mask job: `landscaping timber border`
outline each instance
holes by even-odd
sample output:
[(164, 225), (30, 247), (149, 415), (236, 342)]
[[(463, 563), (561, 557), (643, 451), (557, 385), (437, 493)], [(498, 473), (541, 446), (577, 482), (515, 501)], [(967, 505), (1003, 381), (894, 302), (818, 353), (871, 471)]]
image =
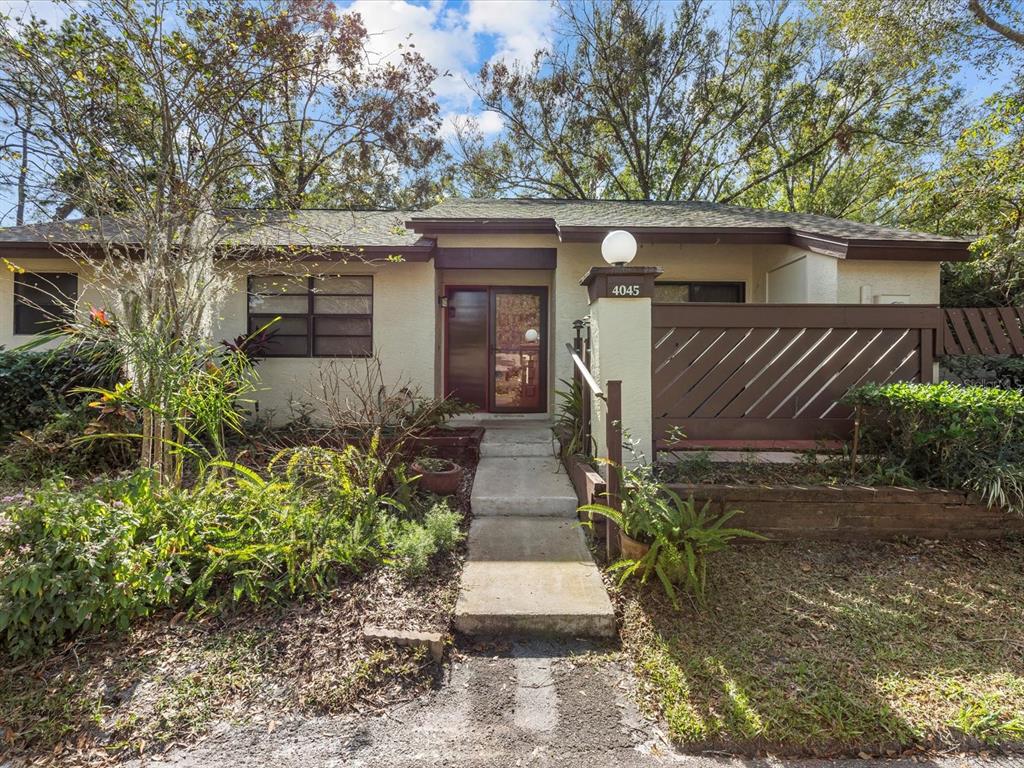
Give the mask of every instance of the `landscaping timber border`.
[(764, 534), (773, 540), (860, 540), (914, 537), (933, 539), (994, 539), (1024, 534), (1024, 519), (998, 508), (989, 508), (965, 492), (939, 489), (911, 489), (895, 487), (821, 486), (808, 487), (671, 484), (670, 488), (684, 498), (692, 495), (699, 504), (711, 501), (713, 510), (739, 509), (744, 513), (732, 519), (731, 524)]

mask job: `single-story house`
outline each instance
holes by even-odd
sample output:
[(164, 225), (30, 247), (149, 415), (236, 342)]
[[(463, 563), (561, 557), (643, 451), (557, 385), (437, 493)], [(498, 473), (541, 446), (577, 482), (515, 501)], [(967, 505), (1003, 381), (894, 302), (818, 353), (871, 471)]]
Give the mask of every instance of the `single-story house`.
[[(366, 357), (377, 351), (388, 378), (412, 380), (427, 395), (451, 393), (489, 413), (552, 413), (555, 387), (572, 375), (573, 363), (565, 348), (574, 337), (573, 323), (589, 313), (589, 296), (581, 280), (592, 267), (603, 266), (600, 241), (612, 230), (627, 230), (640, 245), (633, 265), (659, 267), (652, 300), (661, 303), (707, 302), (765, 304), (877, 305), (891, 303), (937, 305), (942, 261), (969, 259), (969, 241), (806, 214), (794, 214), (699, 202), (648, 202), (509, 199), (452, 199), (427, 209), (412, 211), (362, 211), (232, 212), (232, 232), (223, 264), (237, 286), (221, 317), (214, 340), (235, 338), (280, 317), (267, 359), (260, 364), (259, 406), (286, 417), (288, 400), (306, 400), (323, 360)], [(91, 286), (87, 266), (61, 255), (68, 244), (88, 244), (95, 232), (70, 221), (0, 229), (0, 256), (26, 271), (0, 271), (0, 344), (10, 348), (31, 340), (42, 318), (34, 285), (42, 279), (86, 305), (103, 306), (103, 297)], [(269, 245), (302, 260), (303, 270), (282, 269), (282, 256), (263, 257)], [(650, 347), (649, 327), (636, 337), (637, 346)]]

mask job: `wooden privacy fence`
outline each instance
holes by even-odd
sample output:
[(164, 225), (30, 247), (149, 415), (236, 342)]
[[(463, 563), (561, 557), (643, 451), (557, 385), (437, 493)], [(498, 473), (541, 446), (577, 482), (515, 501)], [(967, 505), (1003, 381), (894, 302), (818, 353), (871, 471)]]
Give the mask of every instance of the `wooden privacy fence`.
[(660, 445), (675, 427), (689, 440), (812, 440), (848, 437), (852, 426), (851, 410), (839, 402), (849, 389), (865, 382), (931, 381), (937, 339), (942, 329), (943, 311), (935, 307), (904, 305), (654, 304), (652, 322), (652, 372), (654, 433)]
[(852, 428), (852, 413), (840, 401), (851, 388), (868, 382), (914, 381), (931, 382), (935, 358), (952, 355), (1024, 354), (1024, 307), (951, 309), (916, 305), (653, 304), (652, 323), (652, 371), (654, 434), (661, 445), (674, 427), (690, 441), (725, 440), (812, 440), (848, 437)]
[(1024, 307), (1002, 307), (998, 308), (970, 308), (960, 309), (952, 308), (942, 310), (943, 320), (937, 344), (937, 355), (1024, 355)]

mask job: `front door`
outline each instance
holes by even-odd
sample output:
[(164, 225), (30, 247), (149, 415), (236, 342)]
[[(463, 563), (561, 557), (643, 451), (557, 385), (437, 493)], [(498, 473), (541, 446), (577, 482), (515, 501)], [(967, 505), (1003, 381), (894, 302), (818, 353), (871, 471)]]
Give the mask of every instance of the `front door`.
[(547, 289), (542, 287), (452, 287), (447, 290), (445, 388), (448, 394), (490, 412), (544, 412), (547, 408), (546, 376), (547, 360)]

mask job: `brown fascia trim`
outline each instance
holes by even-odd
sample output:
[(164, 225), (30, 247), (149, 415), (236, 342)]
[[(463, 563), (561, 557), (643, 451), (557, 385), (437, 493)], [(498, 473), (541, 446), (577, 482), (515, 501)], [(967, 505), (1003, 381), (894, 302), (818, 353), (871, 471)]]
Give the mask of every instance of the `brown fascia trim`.
[[(660, 244), (749, 244), (753, 245), (786, 244), (839, 258), (854, 260), (964, 261), (972, 259), (969, 249), (970, 240), (889, 240), (848, 238), (829, 236), (785, 226), (765, 227), (626, 227), (641, 243)], [(405, 222), (408, 228), (419, 233), (440, 234), (459, 234), (556, 233), (561, 242), (600, 242), (612, 227), (605, 226), (559, 226), (551, 219), (422, 219)]]
[[(789, 227), (734, 228), (730, 227), (626, 227), (641, 243), (659, 244), (787, 244), (789, 240)], [(610, 227), (584, 226), (562, 226), (557, 229), (562, 242), (600, 242), (608, 233)]]
[(470, 247), (466, 248), (437, 248), (435, 259), (435, 269), (521, 269), (552, 270), (556, 268), (557, 252), (555, 248)]

